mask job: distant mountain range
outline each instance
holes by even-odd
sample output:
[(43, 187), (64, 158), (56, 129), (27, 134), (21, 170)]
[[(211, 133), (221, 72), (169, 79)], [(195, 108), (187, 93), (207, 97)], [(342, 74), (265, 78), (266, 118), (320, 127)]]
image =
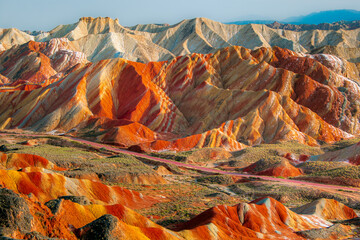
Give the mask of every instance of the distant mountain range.
[(354, 21), (341, 21), (333, 23), (308, 24), (291, 24), (276, 22), (274, 22), (270, 24), (264, 24), (267, 26), (271, 28), (295, 31), (300, 32), (298, 31), (319, 30), (338, 30), (342, 29), (347, 30), (353, 30), (359, 28), (360, 28), (360, 23), (359, 19)]
[(173, 25), (162, 25), (150, 24), (127, 27), (120, 25), (117, 19), (84, 17), (74, 24), (61, 25), (48, 32), (30, 34), (16, 29), (0, 29), (0, 51), (8, 49), (17, 44), (23, 44), (29, 41), (45, 42), (54, 39), (54, 44), (58, 38), (64, 38), (72, 50), (83, 53), (88, 61), (97, 61), (105, 59), (120, 58), (140, 62), (163, 61), (169, 60), (175, 57), (195, 53), (203, 54), (214, 53), (219, 49), (232, 46), (241, 46), (251, 49), (276, 46), (303, 53), (308, 53), (316, 49), (328, 46), (339, 47), (341, 53), (346, 51), (346, 55), (338, 54), (351, 62), (360, 57), (360, 53), (356, 51), (348, 56), (347, 52), (360, 46), (357, 37), (360, 33), (360, 28), (349, 30), (345, 24), (341, 34), (333, 30), (318, 30), (322, 32), (310, 30), (283, 31), (294, 26), (260, 25), (229, 25), (203, 18), (185, 20)]
[(229, 22), (229, 24), (235, 24), (240, 25), (251, 24), (270, 24), (276, 21), (286, 24), (311, 24), (332, 23), (342, 21), (349, 21), (360, 20), (360, 11), (344, 9), (342, 10), (334, 10), (317, 12), (313, 13), (303, 16), (292, 17), (282, 20), (245, 20), (239, 21)]

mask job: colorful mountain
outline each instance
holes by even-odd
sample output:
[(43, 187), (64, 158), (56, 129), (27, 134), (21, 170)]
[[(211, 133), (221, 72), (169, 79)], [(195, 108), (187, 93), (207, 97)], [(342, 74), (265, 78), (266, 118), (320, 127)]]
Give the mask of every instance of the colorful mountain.
[[(324, 54), (306, 55), (279, 48), (261, 48), (253, 51), (240, 47), (230, 47), (219, 50), (213, 54), (195, 54), (179, 57), (163, 62), (138, 63), (120, 59), (103, 60), (98, 62), (87, 62), (83, 55), (74, 51), (71, 44), (66, 40), (52, 40), (44, 43), (30, 42), (3, 52), (0, 56), (0, 63), (7, 68), (1, 72), (12, 84), (0, 86), (0, 127), (5, 128), (27, 128), (37, 131), (75, 131), (77, 136), (88, 137), (94, 140), (126, 147), (136, 145), (145, 151), (176, 150), (186, 150), (205, 147), (224, 147), (230, 150), (237, 150), (249, 145), (290, 140), (295, 140), (305, 144), (316, 145), (318, 141), (332, 142), (351, 137), (359, 132), (358, 117), (359, 87), (353, 65), (343, 59)], [(68, 54), (64, 58), (62, 52)]]

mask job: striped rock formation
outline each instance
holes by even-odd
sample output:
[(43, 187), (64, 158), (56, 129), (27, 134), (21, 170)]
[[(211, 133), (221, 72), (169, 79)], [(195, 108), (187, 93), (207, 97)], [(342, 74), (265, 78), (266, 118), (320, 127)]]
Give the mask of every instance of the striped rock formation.
[[(212, 208), (197, 216), (188, 222), (183, 224), (178, 228), (184, 236), (189, 239), (241, 239), (245, 240), (266, 239), (305, 239), (294, 232), (307, 230), (315, 228), (325, 228), (331, 226), (331, 223), (320, 217), (313, 215), (299, 215), (284, 206), (272, 198), (261, 198), (249, 203), (242, 203), (231, 207), (222, 205)], [(353, 218), (353, 212), (347, 215), (348, 219)]]
[(52, 199), (67, 195), (84, 196), (94, 203), (105, 204), (121, 204), (133, 208), (138, 208), (150, 206), (158, 201), (154, 199), (143, 195), (135, 191), (128, 190), (124, 188), (116, 186), (111, 187), (103, 184), (101, 182), (84, 179), (67, 178), (62, 175), (63, 174), (46, 171), (32, 171), (29, 168), (26, 172), (22, 172), (13, 170), (0, 170), (0, 184), (4, 187), (14, 191), (15, 193), (28, 194), (32, 193), (40, 202), (44, 203)]
[(147, 218), (120, 204), (112, 205), (99, 205), (95, 204), (87, 205), (83, 205), (67, 200), (61, 200), (54, 214), (56, 218), (69, 224), (70, 224), (76, 228), (80, 228), (76, 232), (79, 237), (83, 237), (86, 227), (85, 225), (91, 226), (92, 222), (108, 214), (112, 215), (117, 223), (115, 227), (118, 231), (112, 232), (111, 235), (112, 238), (124, 239), (128, 238), (135, 239), (183, 239), (176, 233), (158, 225)]
[[(94, 140), (128, 147), (137, 145), (146, 151), (175, 150), (179, 151), (205, 147), (224, 147), (229, 150), (236, 150), (248, 145), (288, 140), (295, 140), (305, 144), (316, 145), (318, 141), (333, 142), (359, 133), (359, 96), (360, 88), (357, 81), (342, 75), (346, 70), (339, 70), (338, 63), (329, 58), (324, 59), (318, 56), (309, 56), (278, 48), (263, 48), (253, 51), (240, 47), (228, 47), (209, 55), (194, 54), (176, 58), (167, 62), (136, 63), (121, 59), (104, 60), (85, 64), (84, 58), (69, 58), (75, 61), (66, 64), (67, 58), (58, 62), (54, 56), (65, 48), (71, 49), (71, 45), (66, 41), (52, 41), (45, 43), (32, 42), (4, 52), (0, 56), (0, 61), (7, 67), (1, 73), (12, 82), (22, 79), (25, 83), (25, 89), (12, 88), (7, 85), (0, 87), (0, 128), (27, 128), (37, 131), (68, 131), (74, 129), (79, 136), (93, 136)], [(29, 60), (38, 54), (41, 58), (34, 62)], [(33, 84), (39, 84), (36, 88), (29, 87)]]
[(30, 90), (38, 88), (42, 86), (46, 86), (60, 79), (64, 74), (67, 71), (78, 64), (84, 64), (87, 62), (86, 57), (83, 53), (74, 51), (70, 43), (67, 39), (53, 39), (45, 43), (40, 43), (32, 41), (17, 47), (14, 47), (7, 51), (1, 53), (0, 70), (2, 76), (0, 79), (7, 86), (2, 88), (2, 91), (27, 90)]
[(52, 170), (60, 171), (65, 169), (57, 166), (53, 163), (42, 157), (35, 155), (30, 154), (12, 153), (8, 154), (0, 153), (0, 167), (2, 167), (6, 169), (10, 169), (17, 170), (22, 168), (33, 167), (44, 168)]

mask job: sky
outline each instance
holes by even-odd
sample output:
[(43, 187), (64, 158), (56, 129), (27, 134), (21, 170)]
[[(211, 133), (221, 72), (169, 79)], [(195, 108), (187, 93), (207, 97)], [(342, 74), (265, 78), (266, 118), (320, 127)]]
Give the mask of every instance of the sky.
[(360, 10), (360, 0), (270, 0), (178, 0), (176, 1), (170, 0), (80, 0), (0, 0), (0, 28), (9, 28), (14, 27), (23, 30), (39, 30), (48, 31), (61, 24), (68, 24), (77, 22), (80, 17), (88, 16), (95, 17), (105, 17), (118, 18), (121, 25), (126, 26), (132, 26), (137, 24), (158, 23), (166, 23), (173, 24), (179, 22), (184, 19), (189, 19), (197, 17), (204, 17), (221, 22), (229, 22), (243, 20), (252, 20), (256, 19), (267, 20), (281, 20), (290, 17), (304, 15), (315, 12), (327, 10), (344, 9), (349, 9)]

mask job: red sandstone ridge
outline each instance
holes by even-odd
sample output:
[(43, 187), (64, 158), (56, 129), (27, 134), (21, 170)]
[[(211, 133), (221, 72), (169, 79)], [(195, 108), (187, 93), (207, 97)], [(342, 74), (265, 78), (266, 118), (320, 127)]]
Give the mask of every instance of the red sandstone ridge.
[[(318, 141), (331, 142), (350, 137), (359, 133), (358, 121), (359, 117), (358, 104), (360, 89), (355, 81), (342, 75), (341, 71), (324, 60), (299, 54), (280, 48), (264, 48), (253, 51), (240, 47), (228, 47), (209, 55), (195, 54), (175, 58), (167, 62), (136, 63), (122, 59), (104, 60), (74, 67), (66, 57), (54, 57), (60, 50), (55, 49), (71, 48), (71, 44), (57, 40), (52, 42), (40, 43), (33, 42), (1, 52), (0, 59), (7, 64), (1, 74), (8, 77), (10, 82), (14, 82), (13, 68), (21, 62), (25, 71), (16, 75), (27, 79), (24, 86), (29, 86), (50, 77), (52, 84), (31, 88), (14, 88), (9, 92), (0, 92), (0, 127), (5, 128), (27, 128), (38, 131), (65, 131), (73, 130), (77, 136), (88, 137), (94, 140), (118, 145), (124, 147), (135, 147), (147, 151), (175, 150), (181, 151), (205, 147), (223, 147), (229, 150), (238, 150), (248, 145), (292, 140), (311, 145), (316, 145)], [(36, 53), (44, 57), (34, 62), (25, 60)], [(51, 76), (59, 71), (64, 75), (54, 80)], [(8, 91), (9, 86), (3, 86), (0, 90)], [(46, 65), (48, 70), (42, 71)]]
[(28, 154), (12, 153), (8, 154), (0, 153), (0, 166), (2, 165), (4, 168), (9, 169), (13, 169), (17, 170), (23, 168), (32, 167), (36, 167), (49, 169), (58, 171), (65, 170), (64, 168), (61, 168), (44, 158), (36, 155)]
[(253, 174), (270, 176), (279, 177), (295, 177), (303, 174), (301, 169), (295, 167), (295, 166), (291, 165), (287, 159), (267, 159), (265, 160), (260, 160), (243, 169), (244, 172), (253, 173)]
[[(312, 215), (300, 215), (290, 210), (272, 198), (262, 198), (249, 203), (242, 203), (231, 207), (222, 205), (210, 209), (187, 222), (179, 226), (179, 230), (188, 238), (193, 239), (241, 239), (245, 240), (266, 239), (305, 239), (294, 232), (318, 228), (328, 227), (333, 224), (318, 216)], [(353, 217), (355, 213), (349, 214), (345, 218), (349, 219)]]
[(35, 171), (20, 172), (13, 170), (0, 170), (0, 184), (6, 188), (10, 189), (18, 193), (25, 194), (29, 194), (31, 193), (38, 198), (40, 202), (44, 203), (50, 200), (61, 196), (72, 195), (88, 197), (93, 203), (108, 204), (121, 204), (133, 208), (137, 208), (149, 206), (157, 202), (157, 200), (134, 191), (129, 190), (121, 187), (115, 186), (110, 187), (99, 182), (85, 179), (80, 179), (68, 178), (58, 173), (47, 172)]

